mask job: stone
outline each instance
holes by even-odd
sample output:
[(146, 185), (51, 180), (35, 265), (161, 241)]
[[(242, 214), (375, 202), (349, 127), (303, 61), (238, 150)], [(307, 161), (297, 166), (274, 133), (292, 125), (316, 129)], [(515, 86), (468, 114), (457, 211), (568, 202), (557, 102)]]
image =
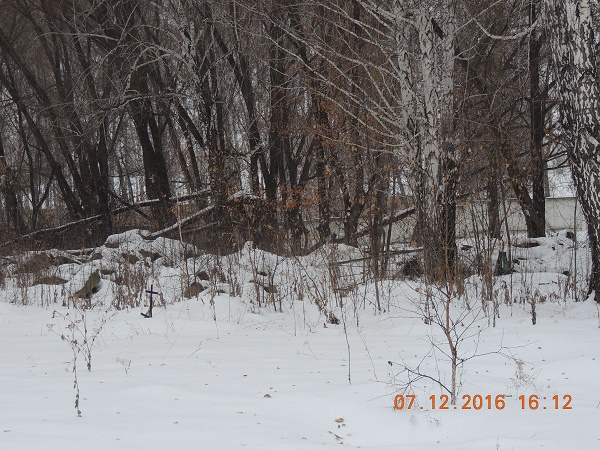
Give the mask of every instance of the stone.
[(128, 253), (122, 253), (121, 255), (125, 261), (129, 262), (128, 263), (133, 265), (139, 261), (139, 259), (136, 255)]
[(186, 289), (182, 295), (186, 298), (190, 298), (195, 297), (200, 293), (206, 289), (199, 283), (195, 281), (194, 280)]
[(148, 251), (144, 249), (139, 249), (140, 253), (144, 258), (148, 258), (153, 262), (155, 261), (162, 256), (160, 253)]
[(99, 288), (100, 281), (101, 281), (100, 273), (97, 269), (96, 271), (92, 272), (84, 284), (82, 288), (77, 291), (73, 294), (74, 297), (85, 298), (90, 298), (92, 294), (98, 292)]
[(210, 276), (209, 275), (206, 271), (203, 270), (196, 273), (196, 277), (200, 280), (204, 281), (208, 281), (210, 280)]

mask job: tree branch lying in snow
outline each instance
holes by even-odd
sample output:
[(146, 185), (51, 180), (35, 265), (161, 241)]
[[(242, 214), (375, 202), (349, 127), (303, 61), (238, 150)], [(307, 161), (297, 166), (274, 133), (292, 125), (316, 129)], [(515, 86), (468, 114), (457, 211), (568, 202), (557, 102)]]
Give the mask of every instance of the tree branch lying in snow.
[[(148, 207), (158, 203), (160, 199), (155, 199), (134, 203), (126, 202), (115, 194), (111, 193), (123, 206), (110, 211), (108, 214), (99, 214), (77, 220), (55, 227), (40, 229), (4, 242), (0, 244), (0, 248), (23, 239), (35, 238), (45, 234), (56, 233), (60, 233), (79, 225), (103, 219), (108, 215), (116, 215), (133, 210), (137, 212), (147, 219), (148, 217), (146, 214), (139, 210), (139, 208)], [(192, 200), (204, 197), (210, 196), (212, 192), (210, 189), (207, 189), (182, 196), (171, 197), (169, 201), (176, 203)]]
[(162, 236), (169, 233), (169, 232), (174, 231), (188, 223), (192, 222), (197, 219), (209, 213), (215, 209), (215, 205), (211, 205), (178, 221), (174, 224), (168, 227), (150, 234), (148, 235), (147, 239), (154, 239)]
[[(385, 217), (381, 222), (381, 226), (385, 226), (398, 221), (402, 220), (411, 216), (416, 212), (416, 208), (412, 207), (397, 212), (397, 213), (390, 217), (390, 216)], [(358, 238), (366, 236), (371, 231), (370, 227), (366, 227), (359, 231), (356, 235)]]

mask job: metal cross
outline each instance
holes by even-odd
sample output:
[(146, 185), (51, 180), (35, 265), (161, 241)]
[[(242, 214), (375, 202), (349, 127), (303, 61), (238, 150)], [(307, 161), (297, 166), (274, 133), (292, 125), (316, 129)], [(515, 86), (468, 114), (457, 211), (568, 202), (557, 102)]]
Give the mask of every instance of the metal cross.
[(142, 313), (140, 314), (146, 318), (151, 318), (152, 316), (153, 302), (153, 295), (156, 294), (158, 295), (159, 293), (153, 290), (153, 283), (150, 288), (150, 290), (146, 290), (146, 293), (150, 294), (150, 298), (149, 307), (147, 313)]

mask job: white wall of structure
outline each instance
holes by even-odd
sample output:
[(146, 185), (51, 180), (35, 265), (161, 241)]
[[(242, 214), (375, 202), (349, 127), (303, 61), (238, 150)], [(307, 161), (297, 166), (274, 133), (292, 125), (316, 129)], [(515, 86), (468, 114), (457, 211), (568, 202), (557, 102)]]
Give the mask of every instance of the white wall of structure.
[[(586, 224), (580, 206), (573, 197), (548, 197), (546, 201), (546, 228), (549, 233), (565, 229), (581, 231), (586, 229)], [(478, 201), (460, 205), (457, 212), (457, 238), (463, 238), (487, 231), (488, 227), (487, 203)], [(505, 206), (501, 205), (500, 217), (502, 234), (506, 234), (506, 222), (511, 234), (526, 233), (526, 226), (523, 213), (516, 199), (509, 199), (505, 202)], [(401, 243), (410, 243), (418, 232), (415, 228), (417, 218), (413, 216), (394, 224), (392, 231), (392, 242)], [(332, 224), (333, 231), (339, 236), (343, 235), (343, 230), (340, 219)], [(363, 240), (363, 244), (368, 245), (368, 238)], [(506, 215), (503, 209), (506, 208)]]
[[(548, 232), (566, 229), (582, 231), (586, 226), (582, 211), (575, 198), (571, 197), (548, 197), (546, 201), (546, 228)], [(475, 202), (460, 206), (457, 221), (457, 233), (459, 237), (472, 236), (475, 232), (487, 229), (488, 224), (487, 211), (487, 206), (485, 202)], [(526, 225), (523, 213), (516, 199), (508, 199), (501, 207), (500, 216), (502, 232), (505, 233), (505, 218), (511, 233), (526, 232)]]

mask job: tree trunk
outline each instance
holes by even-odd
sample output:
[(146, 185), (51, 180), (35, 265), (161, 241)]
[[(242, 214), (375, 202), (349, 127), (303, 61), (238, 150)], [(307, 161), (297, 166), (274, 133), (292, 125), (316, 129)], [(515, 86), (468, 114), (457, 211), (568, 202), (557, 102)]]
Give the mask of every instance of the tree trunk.
[(18, 199), (16, 191), (17, 183), (16, 177), (13, 171), (6, 163), (2, 138), (0, 135), (0, 178), (1, 182), (0, 186), (0, 190), (3, 191), (6, 211), (7, 226), (11, 228), (21, 236), (26, 230), (24, 222), (19, 209)]
[(552, 49), (553, 57), (559, 73), (559, 86), (562, 103), (562, 124), (567, 136), (566, 143), (568, 156), (573, 179), (577, 191), (577, 195), (587, 222), (589, 243), (592, 259), (588, 296), (594, 291), (596, 301), (600, 303), (600, 118), (600, 82), (598, 78), (598, 57), (594, 37), (595, 19), (590, 0), (546, 0), (548, 23), (548, 29), (552, 39)]
[[(152, 209), (152, 216), (159, 230), (175, 221), (174, 215), (170, 208), (171, 204), (169, 200), (171, 196), (167, 171), (163, 153), (161, 138), (162, 133), (158, 126), (152, 110), (151, 101), (147, 99), (130, 101), (130, 108), (135, 127), (142, 151), (146, 191), (149, 199), (159, 199), (159, 203)], [(139, 77), (132, 75), (132, 86), (134, 79)], [(141, 88), (141, 80), (137, 80), (140, 84), (136, 87)]]
[(500, 202), (498, 185), (499, 187), (499, 162), (495, 151), (491, 149), (489, 150), (490, 160), (488, 167), (488, 174), (486, 186), (487, 194), (488, 231), (488, 234), (490, 238), (500, 239), (501, 235), (500, 218)]
[[(532, 30), (529, 39), (529, 71), (530, 93), (530, 117), (532, 180), (532, 207), (535, 219), (528, 224), (528, 237), (544, 237), (546, 225), (545, 220), (545, 198), (546, 194), (544, 188), (545, 162), (543, 154), (545, 111), (544, 100), (546, 96), (542, 91), (540, 83), (540, 53), (544, 35), (537, 36), (536, 30)], [(530, 4), (530, 24), (534, 24), (538, 18), (537, 5), (538, 1), (532, 0)]]
[[(420, 200), (422, 210), (419, 216), (423, 232), (423, 245), (424, 263), (426, 275), (437, 281), (453, 279), (456, 263), (456, 187), (458, 179), (458, 170), (456, 154), (454, 112), (454, 53), (455, 25), (454, 0), (445, 0), (444, 5), (445, 15), (442, 29), (430, 16), (428, 9), (425, 5), (421, 6), (416, 20), (420, 48), (421, 68), (423, 83), (421, 157), (421, 184), (423, 188)], [(441, 41), (439, 57), (436, 53), (436, 35)]]

